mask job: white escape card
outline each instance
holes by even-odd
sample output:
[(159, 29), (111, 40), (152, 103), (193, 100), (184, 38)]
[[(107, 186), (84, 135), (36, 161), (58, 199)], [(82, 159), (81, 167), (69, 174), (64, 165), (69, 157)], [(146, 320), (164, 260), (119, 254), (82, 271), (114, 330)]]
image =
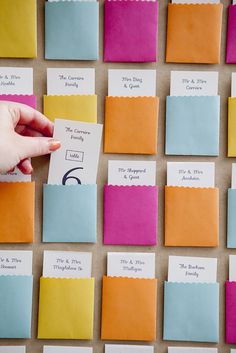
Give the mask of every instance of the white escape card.
[(236, 189), (236, 163), (232, 163), (232, 172), (231, 187), (232, 189)]
[(156, 161), (135, 161), (113, 160), (109, 160), (108, 163), (108, 184), (113, 185), (149, 185), (153, 186), (156, 185)]
[(172, 282), (189, 283), (195, 282), (206, 283), (215, 283), (217, 280), (217, 259), (215, 258), (188, 257), (185, 256), (169, 256), (168, 273), (168, 281)]
[(43, 351), (43, 353), (92, 353), (93, 351), (93, 349), (89, 347), (82, 347), (62, 346), (44, 346)]
[[(231, 353), (236, 353), (236, 349), (231, 349)], [(236, 0), (235, 0), (235, 4), (236, 2)]]
[(27, 175), (22, 173), (18, 168), (15, 168), (13, 172), (11, 172), (0, 174), (0, 182), (31, 182), (31, 175)]
[(26, 353), (26, 347), (24, 346), (0, 346), (0, 353)]
[(156, 70), (135, 70), (113, 69), (109, 69), (108, 72), (108, 96), (128, 96), (132, 97), (139, 96), (156, 96)]
[(218, 72), (206, 71), (171, 71), (170, 94), (172, 96), (214, 96), (218, 95), (218, 79), (219, 75)]
[[(236, 72), (234, 72), (232, 73), (231, 86), (231, 97), (236, 97)], [(236, 2), (235, 3), (236, 5)]]
[(47, 68), (47, 95), (88, 95), (95, 94), (95, 69), (91, 68)]
[(69, 251), (44, 251), (43, 270), (43, 277), (68, 278), (90, 278), (92, 269), (92, 253), (75, 252)]
[(236, 281), (236, 255), (229, 255), (229, 281)]
[(108, 252), (107, 257), (107, 275), (110, 276), (122, 277), (145, 278), (155, 278), (155, 253), (140, 253), (118, 252)]
[(32, 95), (33, 93), (33, 69), (31, 68), (15, 67), (0, 67), (0, 94), (15, 94)]
[(196, 347), (168, 347), (168, 353), (217, 353), (219, 349), (215, 348), (197, 347)]
[(167, 162), (167, 186), (175, 186), (196, 187), (215, 187), (215, 162)]
[(216, 4), (220, 3), (220, 0), (172, 0), (172, 3), (181, 4)]
[(87, 123), (60, 119), (56, 119), (54, 129), (54, 138), (59, 140), (61, 143), (61, 148), (53, 153), (50, 158), (48, 181), (49, 184), (96, 184), (98, 164), (101, 140), (103, 126), (101, 124)]
[(31, 276), (32, 274), (32, 259), (33, 255), (32, 251), (4, 250), (0, 250), (0, 275), (8, 275)]
[(105, 353), (154, 353), (154, 347), (152, 346), (132, 345), (124, 345), (118, 344), (120, 345), (110, 344), (105, 344)]

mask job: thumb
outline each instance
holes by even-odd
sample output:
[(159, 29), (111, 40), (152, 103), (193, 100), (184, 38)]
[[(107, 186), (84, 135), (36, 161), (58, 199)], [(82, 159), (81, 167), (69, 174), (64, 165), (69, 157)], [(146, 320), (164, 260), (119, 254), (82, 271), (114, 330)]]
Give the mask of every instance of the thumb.
[(26, 137), (20, 136), (19, 147), (19, 153), (21, 161), (23, 159), (45, 155), (57, 150), (61, 145), (60, 141), (52, 139), (48, 139), (47, 137)]

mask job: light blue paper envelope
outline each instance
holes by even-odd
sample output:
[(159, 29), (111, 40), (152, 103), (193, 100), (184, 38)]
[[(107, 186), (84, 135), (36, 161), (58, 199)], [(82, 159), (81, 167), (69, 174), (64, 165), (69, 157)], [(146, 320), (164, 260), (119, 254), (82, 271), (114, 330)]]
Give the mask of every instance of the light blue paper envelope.
[(0, 338), (31, 338), (31, 327), (32, 305), (33, 276), (0, 276)]
[(92, 243), (96, 242), (97, 209), (97, 185), (44, 185), (43, 194), (43, 242), (83, 242)]
[(228, 207), (227, 214), (228, 212), (227, 225), (227, 248), (236, 248), (236, 189), (228, 189)]
[(194, 155), (198, 156), (202, 155), (215, 156), (219, 155), (219, 136), (220, 114), (220, 96), (168, 96), (166, 103), (166, 155)]
[(219, 338), (219, 283), (183, 283), (165, 282), (164, 291), (164, 340), (186, 341), (205, 342), (218, 342)]
[(98, 53), (99, 49), (99, 2), (95, 1), (71, 1), (49, 2), (47, 1), (45, 5), (45, 58), (48, 59), (71, 60), (97, 60), (99, 55)]

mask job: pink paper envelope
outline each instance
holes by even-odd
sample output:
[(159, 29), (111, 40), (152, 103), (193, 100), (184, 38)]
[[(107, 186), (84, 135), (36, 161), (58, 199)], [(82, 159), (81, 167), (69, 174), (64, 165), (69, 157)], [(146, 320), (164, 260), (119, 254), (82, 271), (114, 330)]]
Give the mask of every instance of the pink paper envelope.
[(157, 224), (158, 202), (158, 188), (155, 186), (119, 186), (105, 185), (104, 190), (104, 244), (119, 245), (156, 245), (157, 241)]
[(104, 62), (155, 62), (157, 57), (157, 43), (158, 21), (158, 2), (145, 0), (141, 1), (125, 0), (105, 0), (104, 27)]
[(230, 5), (228, 9), (228, 21), (227, 40), (227, 44), (226, 59), (226, 63), (231, 64), (236, 63), (236, 5)]
[(228, 281), (226, 283), (226, 343), (231, 344), (236, 344), (236, 282), (232, 282)]
[(11, 101), (13, 102), (25, 104), (35, 109), (36, 109), (36, 96), (32, 95), (19, 95), (13, 94), (15, 95), (6, 94), (8, 95), (3, 94), (1, 95), (0, 96), (0, 101)]

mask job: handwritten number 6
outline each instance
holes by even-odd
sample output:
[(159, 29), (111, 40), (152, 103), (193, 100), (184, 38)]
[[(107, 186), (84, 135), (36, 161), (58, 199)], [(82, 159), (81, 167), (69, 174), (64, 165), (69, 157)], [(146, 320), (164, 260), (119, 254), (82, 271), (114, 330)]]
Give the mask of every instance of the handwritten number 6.
[(69, 179), (72, 179), (77, 180), (75, 181), (79, 184), (81, 184), (81, 180), (77, 177), (72, 175), (70, 177), (70, 173), (71, 173), (76, 170), (81, 170), (84, 168), (80, 167), (75, 167), (77, 168), (73, 168), (68, 171), (63, 177), (62, 181), (62, 185), (66, 185), (66, 184)]

